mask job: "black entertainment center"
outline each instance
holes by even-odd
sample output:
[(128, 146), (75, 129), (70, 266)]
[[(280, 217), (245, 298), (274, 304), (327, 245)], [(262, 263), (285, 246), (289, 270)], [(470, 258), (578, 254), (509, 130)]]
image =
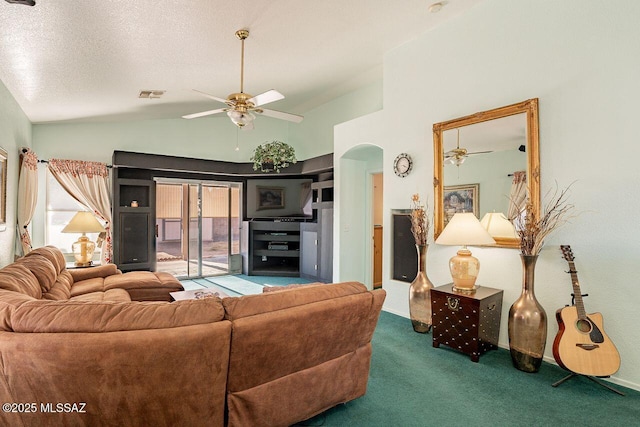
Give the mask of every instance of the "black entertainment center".
[[(303, 277), (325, 282), (332, 282), (333, 187), (332, 174), (323, 174), (317, 177), (324, 181), (313, 181), (308, 179), (275, 181), (258, 180), (247, 183), (247, 213), (249, 217), (243, 225), (243, 242), (244, 274), (251, 275)], [(254, 209), (253, 200), (260, 200), (251, 188), (286, 188), (287, 184), (294, 195), (288, 199), (294, 206), (286, 210), (287, 203), (282, 203), (284, 207), (271, 209)], [(277, 216), (286, 212), (289, 216)]]
[[(203, 179), (242, 182), (244, 189), (241, 241), (242, 269), (244, 274), (253, 275), (303, 277), (330, 283), (332, 276), (333, 195), (333, 155), (329, 154), (301, 161), (288, 167), (279, 174), (253, 171), (253, 163), (239, 163), (120, 151), (113, 151), (114, 261), (128, 270), (154, 270), (156, 257), (155, 238), (155, 178)], [(149, 201), (137, 208), (129, 208), (130, 199)]]

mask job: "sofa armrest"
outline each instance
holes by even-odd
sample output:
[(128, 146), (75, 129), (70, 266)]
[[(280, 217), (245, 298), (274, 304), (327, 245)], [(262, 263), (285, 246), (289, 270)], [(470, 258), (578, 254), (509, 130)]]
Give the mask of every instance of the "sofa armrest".
[(87, 268), (69, 269), (67, 270), (73, 278), (74, 282), (80, 281), (93, 278), (103, 278), (117, 274), (121, 274), (121, 271), (116, 268), (118, 267), (114, 264), (106, 264), (98, 266)]

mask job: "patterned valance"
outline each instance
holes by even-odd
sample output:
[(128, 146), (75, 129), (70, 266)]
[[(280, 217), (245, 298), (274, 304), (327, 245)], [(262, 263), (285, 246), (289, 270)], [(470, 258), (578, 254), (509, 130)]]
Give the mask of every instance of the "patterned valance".
[(80, 174), (86, 175), (90, 178), (97, 176), (107, 178), (108, 176), (108, 171), (105, 163), (97, 162), (74, 160), (52, 159), (49, 162), (49, 168), (57, 172), (67, 174), (76, 177)]

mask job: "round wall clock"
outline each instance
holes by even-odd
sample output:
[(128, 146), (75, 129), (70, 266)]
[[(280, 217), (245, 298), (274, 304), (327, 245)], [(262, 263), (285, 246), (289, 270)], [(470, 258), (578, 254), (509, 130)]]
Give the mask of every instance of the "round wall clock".
[(394, 172), (397, 176), (401, 177), (405, 177), (411, 172), (413, 164), (412, 158), (406, 153), (401, 153), (395, 158), (394, 163)]

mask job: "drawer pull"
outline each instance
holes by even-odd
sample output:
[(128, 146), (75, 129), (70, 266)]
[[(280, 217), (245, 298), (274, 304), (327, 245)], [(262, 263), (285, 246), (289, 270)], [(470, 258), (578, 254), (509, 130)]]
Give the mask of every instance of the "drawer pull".
[(459, 298), (451, 297), (447, 297), (447, 306), (452, 310), (457, 311), (461, 309), (460, 304), (460, 300)]
[(496, 309), (496, 303), (493, 303), (487, 306), (488, 310), (492, 311)]

